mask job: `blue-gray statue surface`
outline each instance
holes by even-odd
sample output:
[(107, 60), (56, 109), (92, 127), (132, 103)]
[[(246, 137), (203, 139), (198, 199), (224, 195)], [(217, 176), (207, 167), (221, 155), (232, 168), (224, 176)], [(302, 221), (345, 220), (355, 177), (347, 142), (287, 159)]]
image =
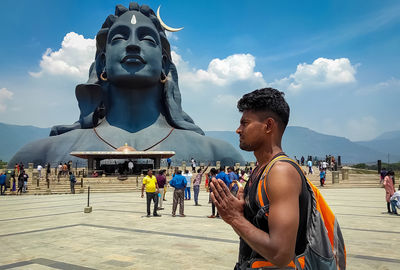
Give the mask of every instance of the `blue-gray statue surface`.
[(223, 164), (244, 163), (243, 158), (231, 145), (223, 141), (204, 136), (204, 133), (182, 109), (177, 70), (171, 58), (170, 45), (166, 37), (164, 28), (152, 9), (145, 5), (140, 6), (136, 3), (131, 3), (128, 8), (118, 5), (114, 15), (109, 15), (96, 36), (96, 52), (95, 59), (89, 71), (89, 79), (87, 83), (78, 85), (75, 92), (80, 111), (80, 119), (72, 125), (56, 126), (51, 129), (50, 137), (28, 144), (21, 148), (9, 162), (10, 166), (18, 162), (51, 163), (63, 162), (76, 159), (68, 154), (73, 151), (110, 151), (114, 150), (110, 145), (117, 147), (127, 144), (138, 150), (143, 150), (155, 144), (150, 150), (159, 151), (175, 151), (176, 155), (171, 160), (178, 162), (194, 157), (198, 161), (219, 161)]

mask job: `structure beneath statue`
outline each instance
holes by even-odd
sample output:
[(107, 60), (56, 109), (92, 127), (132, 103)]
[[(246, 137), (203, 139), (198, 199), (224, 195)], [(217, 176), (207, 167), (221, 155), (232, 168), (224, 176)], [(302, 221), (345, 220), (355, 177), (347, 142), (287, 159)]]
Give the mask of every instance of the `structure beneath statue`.
[[(236, 163), (244, 163), (242, 156), (227, 142), (204, 136), (202, 129), (196, 125), (189, 115), (182, 110), (177, 71), (171, 57), (170, 45), (165, 34), (165, 30), (177, 31), (165, 25), (147, 5), (140, 6), (136, 3), (130, 3), (129, 8), (120, 5), (116, 6), (115, 15), (109, 15), (96, 36), (96, 52), (94, 61), (90, 68), (88, 83), (77, 85), (75, 93), (80, 111), (79, 120), (71, 125), (53, 126), (49, 138), (33, 142), (22, 147), (9, 162), (9, 168), (18, 162), (26, 163), (30, 162), (44, 164), (48, 162), (52, 164), (71, 160), (70, 152), (79, 151), (115, 151), (115, 145), (122, 145), (126, 142), (140, 151), (175, 151), (172, 161), (178, 163), (193, 158), (200, 162), (210, 162), (221, 161), (221, 165), (232, 165)], [(73, 157), (71, 161), (76, 162), (78, 157)]]
[(161, 164), (161, 159), (169, 158), (175, 155), (175, 151), (138, 151), (131, 147), (126, 144), (124, 146), (120, 147), (113, 151), (75, 151), (70, 153), (70, 155), (87, 160), (88, 168), (88, 174), (92, 174), (93, 171), (98, 170), (102, 170), (101, 165), (101, 160), (135, 160), (148, 159), (153, 160), (153, 169), (159, 169)]

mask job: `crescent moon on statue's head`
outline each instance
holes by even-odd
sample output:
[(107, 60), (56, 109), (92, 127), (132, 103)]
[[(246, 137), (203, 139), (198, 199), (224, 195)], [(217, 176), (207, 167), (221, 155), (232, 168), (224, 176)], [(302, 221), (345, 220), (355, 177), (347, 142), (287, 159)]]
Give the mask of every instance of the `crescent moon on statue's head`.
[(161, 5), (160, 5), (157, 10), (157, 17), (160, 23), (164, 29), (170, 32), (176, 32), (181, 30), (185, 27), (177, 28), (173, 28), (166, 25), (162, 20), (160, 16), (159, 12)]

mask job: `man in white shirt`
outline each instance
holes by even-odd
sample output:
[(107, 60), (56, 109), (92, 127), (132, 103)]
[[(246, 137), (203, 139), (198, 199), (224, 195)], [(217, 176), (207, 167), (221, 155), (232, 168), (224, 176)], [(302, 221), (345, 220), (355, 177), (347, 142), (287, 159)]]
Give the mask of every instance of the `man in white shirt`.
[(392, 213), (397, 215), (398, 214), (397, 211), (396, 207), (400, 209), (400, 184), (399, 187), (398, 191), (394, 193), (390, 199), (390, 202), (392, 206)]
[(186, 178), (187, 182), (187, 184), (185, 190), (185, 200), (190, 200), (191, 198), (191, 182), (192, 174), (187, 170), (186, 169), (184, 174), (181, 174)]
[(312, 165), (312, 161), (310, 160), (309, 159), (307, 163), (309, 170), (308, 174), (309, 172), (309, 174), (313, 174)]
[(41, 177), (41, 170), (44, 168), (39, 164), (37, 167), (38, 175), (40, 179)]
[(129, 160), (128, 164), (129, 174), (132, 174), (133, 173), (134, 163), (133, 164), (132, 160)]
[(191, 161), (192, 173), (195, 173), (196, 171), (196, 162), (192, 156)]

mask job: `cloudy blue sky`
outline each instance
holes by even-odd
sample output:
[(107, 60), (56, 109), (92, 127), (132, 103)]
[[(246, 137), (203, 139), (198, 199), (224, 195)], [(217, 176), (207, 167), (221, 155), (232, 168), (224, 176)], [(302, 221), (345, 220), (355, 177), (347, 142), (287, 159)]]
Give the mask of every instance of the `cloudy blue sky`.
[[(173, 27), (185, 27), (182, 31), (170, 35), (174, 61), (178, 67), (184, 109), (203, 130), (235, 130), (240, 116), (236, 109), (236, 102), (245, 93), (264, 86), (271, 86), (285, 92), (291, 109), (290, 125), (307, 127), (322, 133), (347, 137), (352, 140), (369, 140), (386, 131), (400, 130), (400, 1), (375, 1), (363, 0), (307, 1), (271, 0), (249, 1), (147, 1), (138, 3), (150, 5), (155, 11), (161, 3), (161, 14), (164, 22)], [(0, 122), (47, 127), (58, 124), (74, 123), (78, 118), (79, 112), (74, 94), (75, 84), (86, 82), (89, 67), (94, 57), (95, 46), (94, 37), (107, 16), (114, 12), (116, 4), (128, 5), (129, 1), (51, 1), (1, 0), (0, 5), (0, 38)]]

